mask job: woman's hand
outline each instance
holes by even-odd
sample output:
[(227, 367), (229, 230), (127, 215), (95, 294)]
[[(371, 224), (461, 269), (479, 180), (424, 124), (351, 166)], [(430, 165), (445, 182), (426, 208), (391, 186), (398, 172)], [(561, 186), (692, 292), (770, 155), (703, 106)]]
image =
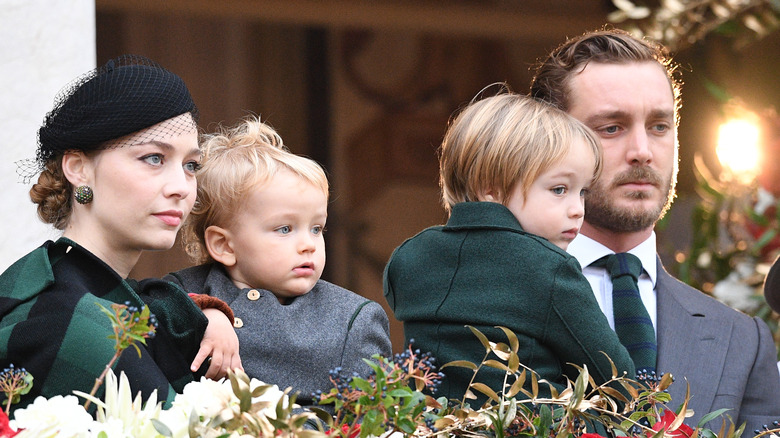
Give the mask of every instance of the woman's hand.
[(212, 379), (218, 379), (226, 376), (228, 370), (243, 370), (239, 353), (239, 346), (238, 339), (232, 324), (223, 312), (214, 308), (203, 309), (204, 315), (208, 318), (209, 322), (201, 342), (200, 349), (191, 365), (191, 370), (196, 373), (205, 359), (210, 357), (210, 364), (205, 376)]

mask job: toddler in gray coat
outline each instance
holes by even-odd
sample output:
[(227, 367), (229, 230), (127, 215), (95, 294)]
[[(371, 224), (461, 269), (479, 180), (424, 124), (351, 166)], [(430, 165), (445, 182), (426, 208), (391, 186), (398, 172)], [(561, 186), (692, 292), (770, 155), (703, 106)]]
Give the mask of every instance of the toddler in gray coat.
[(311, 404), (311, 393), (330, 390), (329, 371), (340, 366), (346, 372), (367, 376), (371, 368), (362, 360), (376, 354), (391, 355), (388, 317), (380, 305), (345, 289), (320, 279), (325, 262), (324, 230), (327, 218), (328, 182), (323, 169), (313, 160), (290, 153), (276, 132), (257, 118), (251, 117), (234, 127), (206, 136), (202, 146), (202, 167), (198, 172), (197, 202), (184, 228), (185, 247), (192, 257), (204, 264), (169, 274), (165, 279), (178, 283), (189, 292), (209, 294), (225, 301), (233, 311), (244, 369), (250, 377), (299, 392), (298, 404)]

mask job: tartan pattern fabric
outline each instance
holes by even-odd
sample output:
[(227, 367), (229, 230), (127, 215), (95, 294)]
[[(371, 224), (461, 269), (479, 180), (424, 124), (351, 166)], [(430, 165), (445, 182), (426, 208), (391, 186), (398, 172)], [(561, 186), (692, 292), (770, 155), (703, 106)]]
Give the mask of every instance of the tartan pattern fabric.
[(594, 262), (592, 266), (605, 267), (612, 281), (613, 289), (613, 312), (615, 324), (615, 330), (621, 342), (625, 346), (634, 362), (637, 373), (651, 373), (655, 371), (657, 358), (657, 346), (655, 334), (651, 319), (640, 297), (637, 281), (642, 272), (641, 261), (631, 253), (617, 253), (603, 257)]
[[(207, 320), (183, 291), (170, 283), (157, 280), (138, 282), (123, 279), (98, 258), (68, 239), (61, 238), (56, 242), (48, 242), (18, 261), (0, 276), (0, 367), (4, 368), (12, 363), (18, 368), (25, 368), (35, 377), (32, 389), (13, 409), (23, 408), (38, 396), (70, 395), (74, 389), (89, 393), (95, 380), (114, 354), (114, 341), (107, 337), (114, 333), (110, 321), (100, 310), (97, 303), (109, 309), (111, 304), (128, 302), (139, 307), (147, 303), (159, 322), (157, 337), (147, 340), (147, 346), (140, 345), (141, 357), (133, 347), (125, 350), (113, 368), (116, 373), (124, 371), (134, 392), (141, 391), (145, 399), (156, 389), (158, 400), (168, 401), (195, 377), (189, 370), (189, 365), (199, 346)], [(102, 386), (96, 396), (102, 397)]]

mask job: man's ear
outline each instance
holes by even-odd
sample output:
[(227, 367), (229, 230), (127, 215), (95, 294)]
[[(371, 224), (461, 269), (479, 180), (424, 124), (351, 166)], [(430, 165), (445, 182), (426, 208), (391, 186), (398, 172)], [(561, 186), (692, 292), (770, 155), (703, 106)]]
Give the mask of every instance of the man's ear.
[(207, 250), (210, 256), (217, 262), (227, 267), (235, 265), (236, 259), (232, 246), (231, 236), (229, 231), (216, 225), (208, 226), (205, 232), (204, 239)]
[(84, 185), (89, 185), (92, 179), (91, 174), (91, 161), (83, 151), (66, 151), (62, 158), (62, 166), (63, 174), (73, 187), (78, 187)]

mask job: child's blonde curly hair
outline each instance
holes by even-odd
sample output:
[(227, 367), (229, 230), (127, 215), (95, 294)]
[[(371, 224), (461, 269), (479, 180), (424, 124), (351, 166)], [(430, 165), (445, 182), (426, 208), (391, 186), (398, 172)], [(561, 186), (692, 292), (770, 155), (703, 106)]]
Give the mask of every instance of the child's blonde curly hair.
[(251, 191), (266, 184), (282, 169), (288, 170), (322, 190), (327, 196), (329, 189), (327, 177), (322, 167), (311, 159), (291, 153), (284, 145), (282, 139), (275, 130), (255, 116), (250, 116), (235, 126), (227, 128), (220, 126), (217, 133), (204, 135), (201, 142), (202, 166), (197, 175), (198, 186), (196, 203), (183, 228), (182, 238), (186, 252), (199, 264), (212, 260), (205, 246), (205, 232), (208, 227), (214, 225), (225, 227), (239, 211)]

